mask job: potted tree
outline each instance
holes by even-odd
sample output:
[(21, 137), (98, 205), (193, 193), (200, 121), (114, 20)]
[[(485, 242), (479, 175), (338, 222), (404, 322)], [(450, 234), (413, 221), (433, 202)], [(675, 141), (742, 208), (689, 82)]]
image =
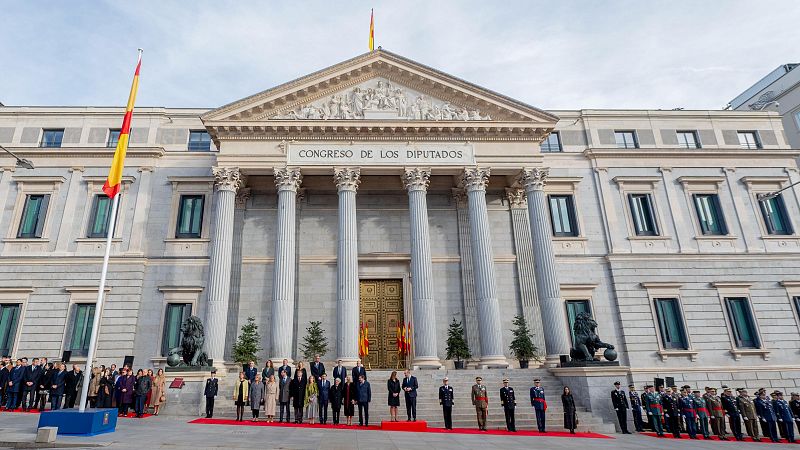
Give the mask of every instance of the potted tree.
[(519, 362), (521, 368), (528, 368), (529, 362), (532, 359), (536, 361), (540, 360), (538, 353), (538, 349), (533, 343), (527, 323), (522, 315), (516, 315), (512, 323), (515, 327), (512, 331), (513, 339), (510, 345), (510, 351)]
[(305, 359), (310, 361), (317, 355), (324, 356), (328, 350), (328, 344), (327, 339), (324, 335), (325, 331), (321, 326), (321, 321), (311, 321), (309, 327), (306, 328), (307, 335), (303, 337), (303, 342), (300, 347)]
[(454, 316), (450, 325), (449, 324), (447, 343), (447, 359), (454, 359), (455, 370), (465, 369), (465, 360), (471, 358), (471, 354), (465, 338), (462, 322), (458, 321), (457, 322)]
[(232, 349), (232, 355), (235, 362), (243, 364), (246, 364), (250, 361), (257, 361), (256, 355), (261, 349), (259, 346), (260, 336), (258, 332), (258, 328), (253, 317), (248, 317), (248, 322), (241, 327), (241, 333), (238, 338)]

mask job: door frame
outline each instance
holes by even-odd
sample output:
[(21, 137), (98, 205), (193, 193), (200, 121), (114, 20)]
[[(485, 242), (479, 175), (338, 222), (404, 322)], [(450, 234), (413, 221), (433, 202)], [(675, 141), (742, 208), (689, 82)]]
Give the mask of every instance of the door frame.
[[(402, 262), (367, 262), (359, 261), (359, 285), (362, 280), (388, 280), (395, 279), (402, 280), (402, 296), (404, 321), (408, 322), (410, 317), (413, 324), (412, 292), (412, 285), (410, 271), (410, 261), (406, 260)], [(412, 361), (413, 359), (413, 344), (416, 340), (412, 340)], [(360, 299), (359, 295), (359, 315), (361, 310)]]

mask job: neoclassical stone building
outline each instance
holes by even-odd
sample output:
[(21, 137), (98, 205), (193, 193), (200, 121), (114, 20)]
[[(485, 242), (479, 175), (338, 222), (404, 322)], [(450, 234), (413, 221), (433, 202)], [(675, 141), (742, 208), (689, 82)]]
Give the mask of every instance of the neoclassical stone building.
[[(380, 49), (213, 110), (139, 107), (135, 110), (98, 350), (100, 363), (120, 362), (125, 355), (135, 355), (137, 365), (163, 365), (166, 352), (177, 343), (179, 322), (191, 313), (205, 320), (208, 353), (217, 363), (230, 360), (230, 350), (241, 325), (254, 316), (262, 335), (262, 357), (298, 359), (300, 343), (310, 320), (321, 320), (333, 349), (324, 359), (356, 360), (359, 323), (369, 323), (372, 368), (396, 368), (396, 324), (414, 322), (414, 367), (445, 367), (446, 327), (453, 317), (464, 321), (475, 366), (514, 367), (508, 348), (514, 314), (523, 314), (532, 325), (536, 343), (552, 365), (570, 349), (572, 319), (584, 310), (596, 317), (602, 339), (615, 344), (622, 355), (618, 374), (638, 383), (665, 375), (700, 384), (723, 381), (791, 388), (800, 382), (800, 234), (800, 188), (794, 187), (766, 199), (759, 196), (798, 181), (798, 150), (788, 146), (779, 115), (768, 112), (630, 110), (544, 111)], [(109, 206), (101, 194), (122, 113), (119, 107), (0, 107), (0, 144), (34, 162), (35, 170), (16, 168), (10, 156), (0, 156), (0, 231), (0, 349), (4, 354), (58, 357), (66, 350), (79, 362), (87, 347)], [(560, 377), (580, 376), (580, 372), (553, 369)]]

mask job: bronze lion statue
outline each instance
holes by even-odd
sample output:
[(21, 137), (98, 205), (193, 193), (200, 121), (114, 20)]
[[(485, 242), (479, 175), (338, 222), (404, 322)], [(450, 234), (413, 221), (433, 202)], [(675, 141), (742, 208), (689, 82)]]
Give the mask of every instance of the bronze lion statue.
[(205, 340), (203, 324), (197, 316), (191, 316), (182, 323), (180, 330), (182, 339), (179, 347), (174, 348), (169, 351), (168, 363), (175, 363), (180, 364), (180, 360), (175, 356), (180, 355), (185, 365), (193, 367), (200, 366), (209, 366), (208, 356), (203, 350)]
[(600, 359), (595, 359), (595, 352), (601, 348), (614, 349), (613, 345), (601, 341), (596, 332), (597, 324), (590, 314), (585, 312), (581, 312), (576, 316), (573, 328), (575, 334), (574, 345), (570, 352), (570, 357), (574, 360), (592, 361)]

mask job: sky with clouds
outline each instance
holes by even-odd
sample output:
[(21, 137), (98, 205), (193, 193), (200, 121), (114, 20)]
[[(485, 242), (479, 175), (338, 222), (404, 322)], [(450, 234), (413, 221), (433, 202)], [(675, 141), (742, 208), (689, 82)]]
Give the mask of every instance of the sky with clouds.
[(780, 64), (800, 61), (800, 0), (719, 0), (469, 1), (354, 1), (150, 1), (24, 1), (0, 0), (2, 23), (0, 35), (0, 102), (9, 105), (122, 105), (127, 98), (137, 47), (145, 48), (138, 106), (216, 107), (368, 51), (369, 8), (375, 8), (376, 45), (519, 100), (545, 109), (613, 108), (718, 109)]

